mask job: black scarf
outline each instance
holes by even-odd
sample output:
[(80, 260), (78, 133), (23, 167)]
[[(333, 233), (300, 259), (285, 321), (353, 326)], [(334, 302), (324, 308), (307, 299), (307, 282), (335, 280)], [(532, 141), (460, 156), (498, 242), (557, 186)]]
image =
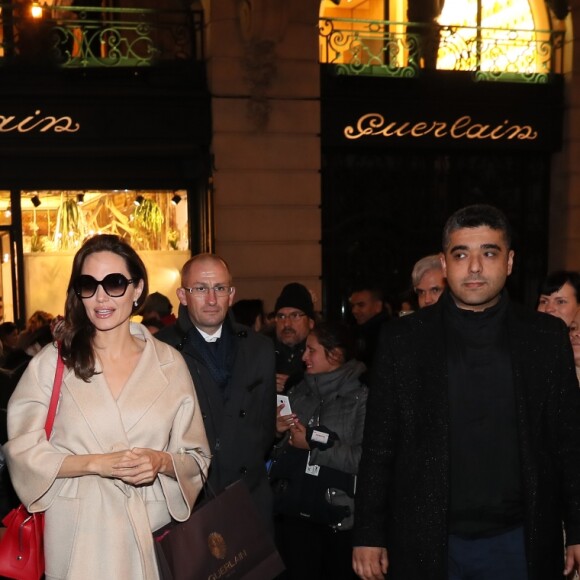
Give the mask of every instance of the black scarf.
[(231, 331), (228, 324), (225, 321), (222, 327), (221, 337), (217, 343), (217, 348), (209, 344), (194, 325), (187, 331), (186, 340), (190, 342), (198, 355), (202, 360), (216, 384), (222, 389), (225, 389), (230, 379), (231, 373), (230, 355), (233, 349), (231, 347), (232, 338)]

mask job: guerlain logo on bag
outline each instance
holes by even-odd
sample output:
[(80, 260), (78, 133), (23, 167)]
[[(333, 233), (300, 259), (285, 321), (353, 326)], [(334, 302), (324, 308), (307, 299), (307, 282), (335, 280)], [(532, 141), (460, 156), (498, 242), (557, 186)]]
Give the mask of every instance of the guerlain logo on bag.
[(16, 132), (21, 133), (28, 133), (32, 132), (45, 133), (49, 132), (60, 133), (65, 132), (74, 133), (80, 130), (80, 123), (76, 122), (69, 116), (57, 117), (49, 115), (43, 115), (42, 110), (36, 110), (34, 114), (19, 118), (13, 115), (0, 115), (0, 133)]
[[(227, 553), (227, 546), (225, 540), (221, 534), (217, 532), (213, 532), (208, 535), (207, 542), (209, 550), (213, 557), (219, 560), (224, 560)], [(247, 555), (246, 550), (242, 550), (222, 565), (220, 567), (217, 571), (208, 576), (208, 580), (217, 580), (227, 575), (242, 561), (246, 559)]]
[(229, 576), (231, 572), (235, 569), (237, 565), (247, 558), (247, 554), (246, 550), (240, 550), (234, 557), (230, 559), (222, 565), (220, 567), (218, 570), (208, 576), (207, 580), (218, 580), (221, 578)]
[(404, 137), (417, 138), (429, 137), (438, 139), (449, 138), (456, 140), (518, 140), (533, 141), (538, 138), (538, 132), (530, 125), (520, 125), (506, 120), (495, 125), (476, 122), (471, 116), (467, 115), (462, 116), (451, 122), (439, 121), (390, 121), (378, 113), (370, 113), (360, 116), (355, 125), (349, 125), (344, 128), (344, 136), (351, 141), (365, 137), (400, 138)]
[(212, 556), (217, 559), (223, 560), (226, 556), (227, 549), (225, 540), (222, 535), (216, 532), (213, 532), (209, 534), (207, 542), (209, 550)]

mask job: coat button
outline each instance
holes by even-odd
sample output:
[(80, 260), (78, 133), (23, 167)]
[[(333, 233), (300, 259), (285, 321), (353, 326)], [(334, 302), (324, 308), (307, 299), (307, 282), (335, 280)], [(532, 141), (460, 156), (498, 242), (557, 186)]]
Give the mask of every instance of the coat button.
[(241, 410), (239, 414), (240, 417), (243, 418), (246, 416), (246, 412), (245, 410)]
[(245, 467), (241, 467), (239, 471), (241, 475), (246, 475), (247, 473), (247, 468)]

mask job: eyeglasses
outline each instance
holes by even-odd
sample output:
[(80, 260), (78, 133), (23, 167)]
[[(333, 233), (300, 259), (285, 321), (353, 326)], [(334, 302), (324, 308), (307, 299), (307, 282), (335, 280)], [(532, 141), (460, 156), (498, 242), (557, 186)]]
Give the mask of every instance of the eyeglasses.
[(214, 291), (217, 297), (222, 297), (230, 295), (233, 291), (234, 288), (231, 286), (223, 285), (209, 286), (201, 285), (197, 285), (192, 287), (182, 287), (183, 290), (198, 297), (202, 297), (209, 294), (210, 291)]
[(277, 321), (283, 321), (287, 319), (288, 319), (292, 321), (297, 321), (306, 316), (306, 314), (301, 312), (292, 312), (288, 314), (280, 313), (276, 313), (275, 317)]
[(128, 285), (136, 282), (136, 279), (128, 279), (123, 275), (119, 273), (113, 273), (106, 276), (101, 280), (96, 280), (93, 276), (87, 275), (81, 275), (75, 280), (73, 285), (75, 293), (79, 298), (84, 299), (91, 298), (96, 292), (99, 284), (109, 296), (115, 298), (122, 297), (126, 292)]

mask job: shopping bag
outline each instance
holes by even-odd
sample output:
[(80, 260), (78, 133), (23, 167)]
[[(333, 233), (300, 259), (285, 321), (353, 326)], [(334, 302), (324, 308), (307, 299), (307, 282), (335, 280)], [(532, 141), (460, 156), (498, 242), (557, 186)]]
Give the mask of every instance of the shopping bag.
[(156, 534), (161, 550), (157, 550), (158, 556), (166, 560), (160, 564), (160, 569), (169, 569), (174, 580), (197, 580), (209, 578), (226, 578), (230, 580), (271, 580), (284, 570), (284, 565), (264, 522), (257, 511), (246, 485), (242, 481), (237, 481), (213, 497), (206, 500), (197, 507), (186, 522), (167, 527)]
[(44, 572), (44, 544), (43, 540), (44, 522), (44, 513), (30, 514), (22, 504), (6, 515), (2, 522), (6, 529), (0, 544), (0, 576), (21, 580), (39, 580)]

